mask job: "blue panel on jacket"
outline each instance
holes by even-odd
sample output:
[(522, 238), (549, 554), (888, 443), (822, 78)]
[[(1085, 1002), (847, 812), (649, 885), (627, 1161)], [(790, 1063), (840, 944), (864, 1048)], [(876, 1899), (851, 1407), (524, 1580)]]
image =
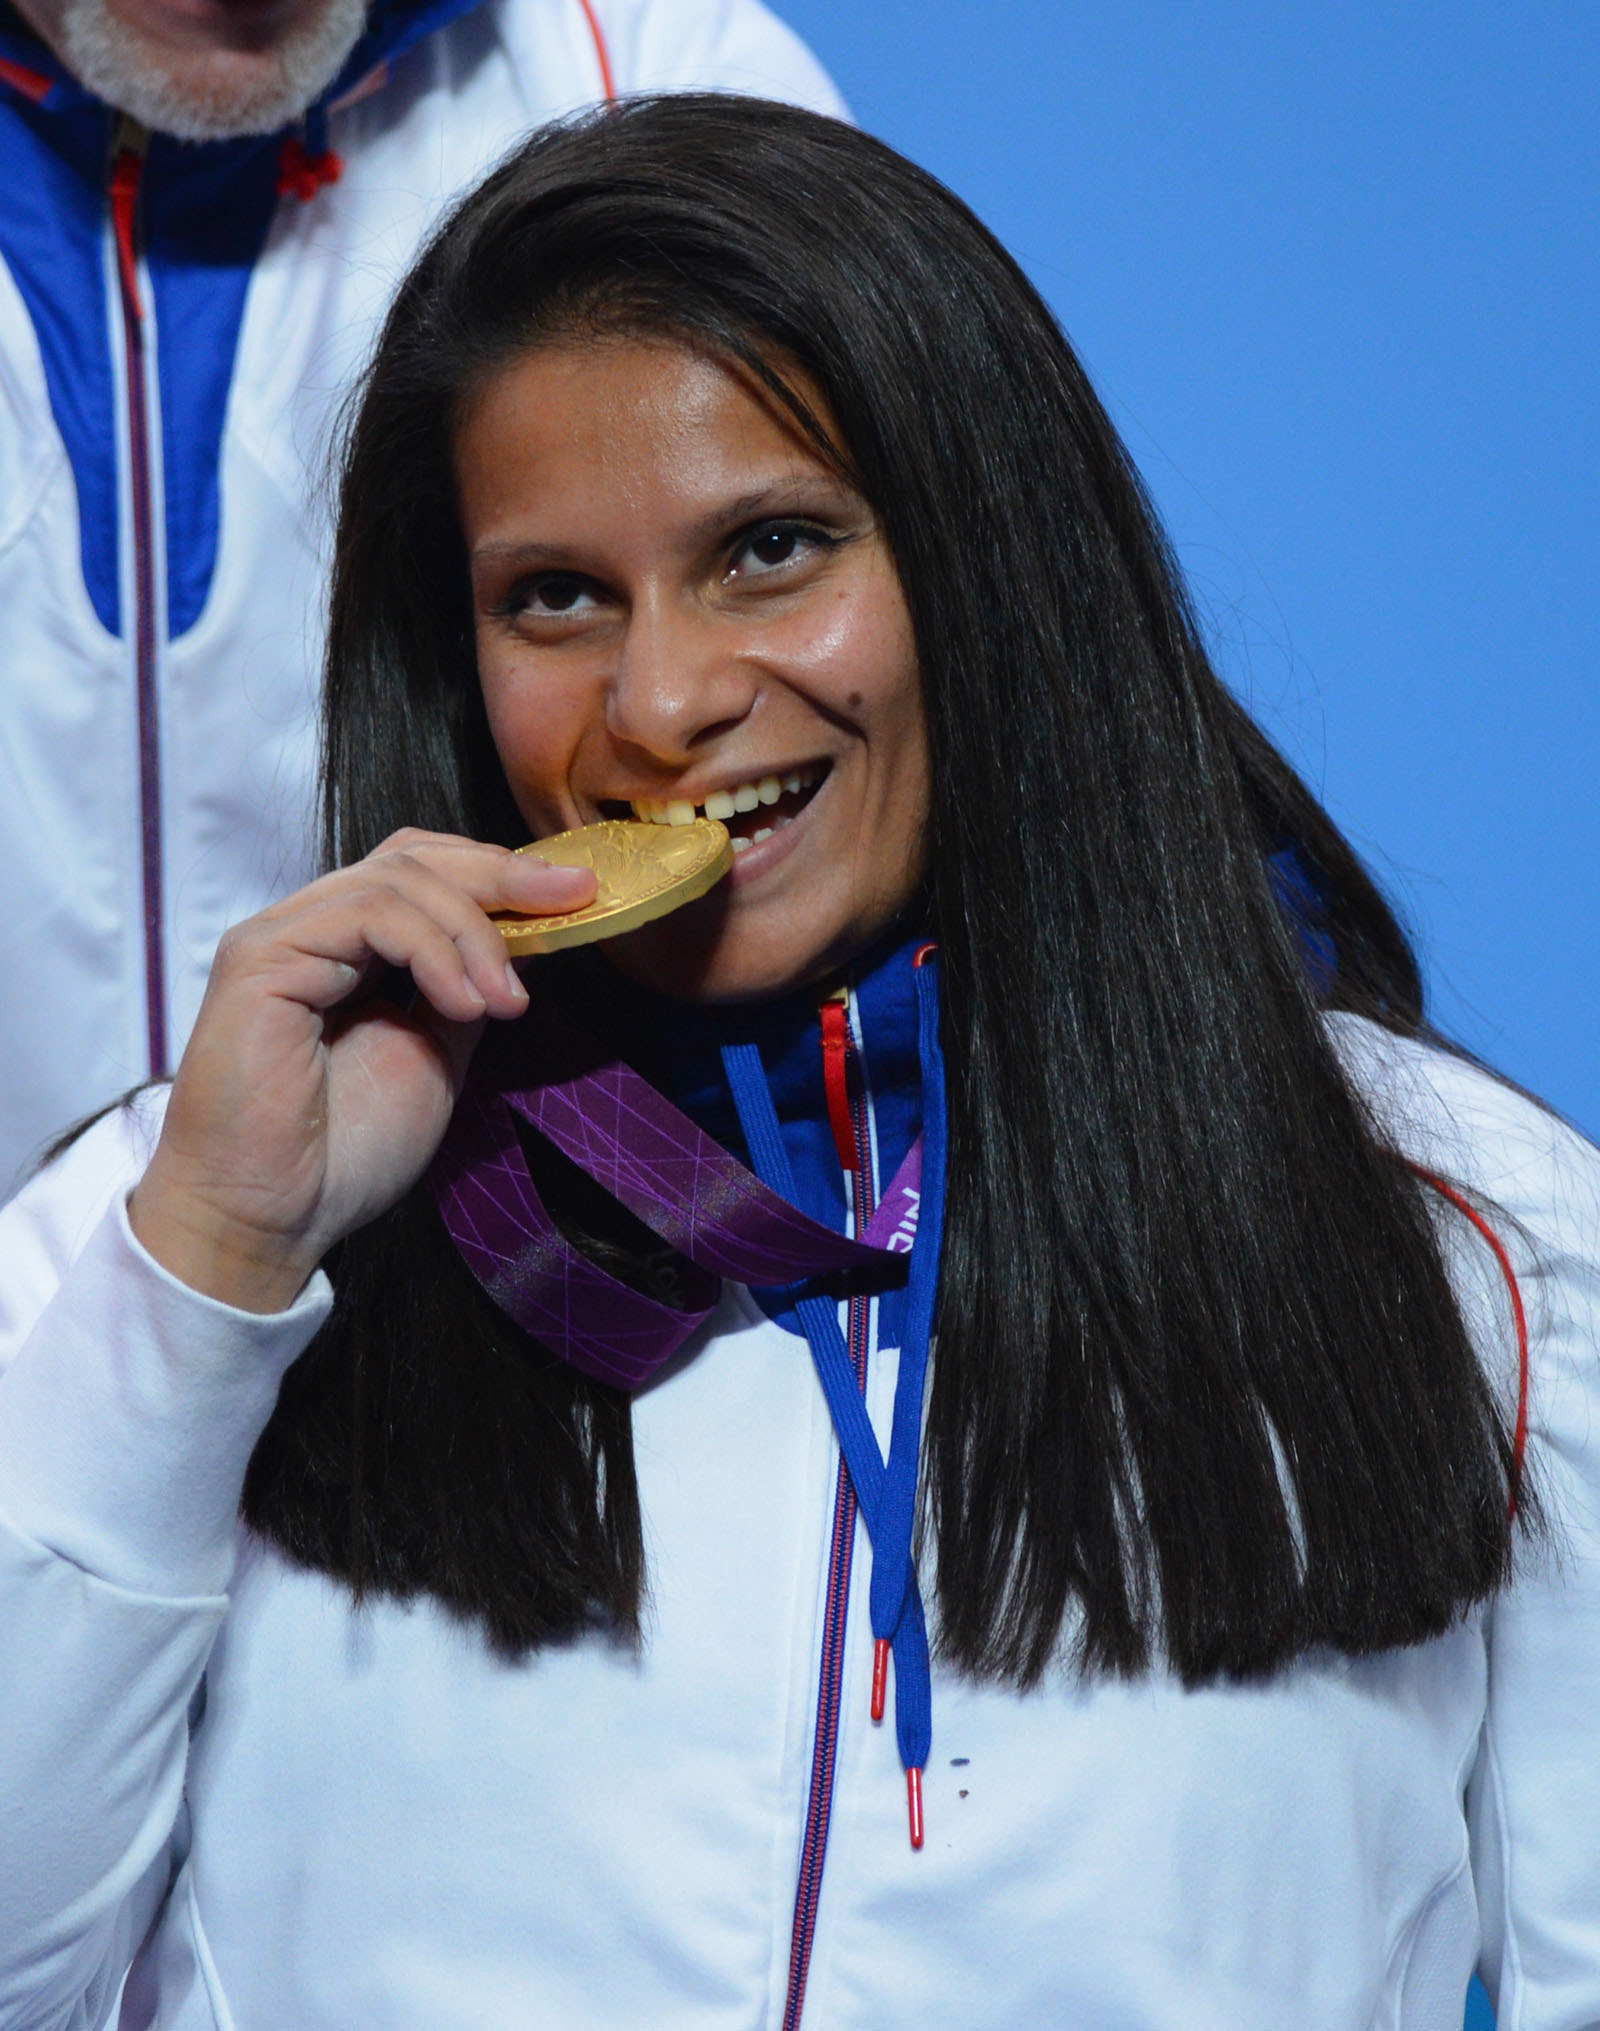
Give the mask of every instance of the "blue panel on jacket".
[(162, 426), (169, 638), (181, 637), (200, 617), (215, 569), (220, 530), (220, 447), (248, 286), (276, 207), (279, 139), (198, 147), (157, 138), (151, 145), (143, 191), (145, 250), (155, 304)]
[[(277, 140), (189, 147), (159, 138), (152, 143), (142, 198), (145, 250), (155, 301), (165, 500), (169, 636), (179, 636), (199, 618), (214, 570), (220, 526), (219, 469), (221, 436), (246, 292), (276, 201)], [(0, 93), (0, 171), (7, 195), (0, 212), (0, 250), (29, 312), (39, 344), (53, 414), (73, 472), (79, 507), (81, 564), (86, 591), (98, 619), (110, 634), (121, 633), (116, 401), (111, 352), (115, 329), (105, 288), (111, 115), (81, 93), (62, 107), (38, 108), (14, 93)]]
[(114, 635), (119, 629), (118, 495), (116, 461), (116, 425), (104, 267), (105, 180), (110, 116), (92, 102), (48, 112), (7, 91), (0, 94), (0, 175), (6, 196), (0, 207), (0, 250), (31, 318), (39, 345), (52, 412), (73, 470), (78, 499), (82, 569), (88, 597), (101, 624)]

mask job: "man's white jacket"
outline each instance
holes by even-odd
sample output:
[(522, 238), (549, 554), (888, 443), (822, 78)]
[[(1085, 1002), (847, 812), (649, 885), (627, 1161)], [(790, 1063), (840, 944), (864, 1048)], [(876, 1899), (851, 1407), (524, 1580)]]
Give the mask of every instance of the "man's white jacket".
[[(88, 2031), (104, 2022), (132, 1958), (120, 2023), (169, 2031), (745, 2031), (784, 2023), (812, 1771), (837, 1451), (807, 1349), (733, 1289), (699, 1340), (635, 1401), (634, 1428), (651, 1603), (638, 1650), (593, 1636), (511, 1664), (431, 1601), (366, 1605), (247, 1534), (236, 1521), (243, 1471), (285, 1371), (327, 1311), (320, 1278), (281, 1316), (235, 1314), (167, 1278), (130, 1238), (122, 1203), (160, 1117), (151, 1097), (93, 1129), (0, 1218), (0, 2021), (11, 2031)], [(1458, 2031), (1470, 1970), (1481, 1965), (1508, 2031), (1594, 2031), (1600, 1998), (1600, 1155), (1544, 1113), (1467, 1065), (1339, 1023), (1348, 1062), (1403, 1149), (1495, 1209), (1531, 1326), (1528, 1468), (1549, 1532), (1524, 1544), (1517, 1583), (1442, 1639), (1363, 1661), (1319, 1653), (1270, 1681), (1186, 1691), (1168, 1678), (1082, 1683), (1063, 1665), (1027, 1694), (972, 1684), (935, 1665), (925, 1847), (911, 1851), (893, 1727), (871, 1724), (866, 1536), (858, 1536), (829, 1824), (802, 2020), (819, 2031)], [(1447, 1254), (1484, 1363), (1514, 1405), (1519, 1366), (1508, 1286), (1479, 1235), (1447, 1215)], [(882, 1435), (893, 1399), (895, 1354), (873, 1351), (868, 1403)]]
[[(44, 1139), (125, 1088), (171, 1067), (190, 1028), (218, 935), (311, 873), (315, 723), (328, 528), (325, 479), (336, 420), (393, 286), (444, 206), (534, 125), (615, 92), (704, 87), (776, 96), (842, 115), (841, 100), (801, 43), (752, 0), (393, 0), (381, 5), (324, 109), (291, 135), (201, 147), (129, 135), (30, 38), (0, 22), (0, 899), (0, 1197)], [(131, 184), (132, 276), (121, 273), (112, 188), (120, 175)]]

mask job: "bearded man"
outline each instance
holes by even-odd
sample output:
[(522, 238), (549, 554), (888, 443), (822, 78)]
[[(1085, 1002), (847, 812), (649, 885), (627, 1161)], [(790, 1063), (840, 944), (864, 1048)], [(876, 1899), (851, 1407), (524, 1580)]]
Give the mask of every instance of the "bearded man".
[(0, 970), (0, 1196), (46, 1137), (127, 1087), (168, 1071), (188, 1033), (220, 931), (305, 880), (310, 866), (328, 454), (338, 416), (395, 282), (444, 206), (529, 127), (601, 97), (644, 89), (732, 88), (844, 113), (815, 59), (755, 0), (48, 0), (45, 0), (0, 1), (0, 603), (6, 621), (0, 711)]

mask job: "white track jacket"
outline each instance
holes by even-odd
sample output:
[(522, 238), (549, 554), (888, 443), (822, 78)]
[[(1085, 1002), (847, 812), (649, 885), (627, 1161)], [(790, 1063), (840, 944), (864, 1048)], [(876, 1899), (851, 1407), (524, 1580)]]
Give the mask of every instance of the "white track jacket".
[[(72, 1120), (177, 1062), (221, 931), (308, 879), (327, 535), (326, 466), (337, 409), (364, 358), (391, 290), (442, 209), (536, 124), (617, 91), (700, 87), (746, 91), (844, 113), (830, 82), (796, 38), (754, 0), (374, 0), (368, 33), (323, 108), (291, 135), (196, 147), (155, 136), (142, 156), (119, 144), (116, 121), (6, 16), (0, 19), (0, 730), (0, 1198), (39, 1145)], [(131, 288), (120, 267), (114, 186), (130, 187)], [(328, 149), (343, 163), (336, 182), (307, 169)]]
[[(327, 1311), (321, 1277), (281, 1316), (240, 1315), (176, 1285), (130, 1239), (122, 1203), (158, 1124), (159, 1097), (100, 1123), (6, 1211), (0, 1250), (0, 2022), (10, 2031), (86, 2031), (107, 2021), (130, 1961), (120, 2024), (175, 2031), (750, 2031), (782, 2022), (813, 1727), (836, 1445), (806, 1348), (732, 1289), (700, 1341), (637, 1399), (634, 1422), (652, 1594), (642, 1649), (581, 1640), (512, 1666), (433, 1604), (353, 1606), (339, 1584), (289, 1565), (236, 1523), (241, 1477), (282, 1375)], [(1531, 1330), (1529, 1470), (1552, 1527), (1508, 1593), (1443, 1639), (1365, 1662), (1319, 1654), (1270, 1682), (1186, 1692), (1169, 1680), (1079, 1683), (1063, 1670), (1027, 1695), (966, 1682), (935, 1666), (925, 1849), (911, 1852), (893, 1727), (869, 1722), (870, 1634), (863, 1612), (850, 1616), (832, 1819), (803, 2016), (821, 2030), (1458, 2031), (1469, 1972), (1480, 1965), (1507, 2031), (1583, 2031), (1600, 2017), (1600, 1154), (1527, 1101), (1463, 1064), (1337, 1020), (1342, 1048), (1404, 1150), (1488, 1202), (1515, 1264)], [(1478, 1236), (1446, 1217), (1449, 1256), (1487, 1369), (1514, 1400), (1518, 1367), (1507, 1284)], [(894, 1351), (874, 1353), (869, 1402), (882, 1431), (894, 1389)]]

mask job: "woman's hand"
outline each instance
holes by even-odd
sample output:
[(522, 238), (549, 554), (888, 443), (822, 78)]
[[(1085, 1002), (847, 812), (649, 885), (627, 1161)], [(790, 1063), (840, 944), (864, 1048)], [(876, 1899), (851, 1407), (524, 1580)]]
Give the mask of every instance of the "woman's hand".
[[(330, 874), (226, 934), (219, 948), (194, 1032), (180, 1065), (158, 1148), (129, 1205), (132, 1228), (153, 1258), (191, 1287), (243, 1309), (269, 1313), (290, 1303), (332, 1244), (393, 1205), (424, 1171), (443, 1135), (484, 1018), (516, 1018), (528, 1004), (488, 910), (550, 915), (580, 907), (593, 897), (594, 875), (458, 838), (406, 830), (355, 865)], [(418, 993), (408, 1012), (365, 989), (386, 967), (408, 968)]]

